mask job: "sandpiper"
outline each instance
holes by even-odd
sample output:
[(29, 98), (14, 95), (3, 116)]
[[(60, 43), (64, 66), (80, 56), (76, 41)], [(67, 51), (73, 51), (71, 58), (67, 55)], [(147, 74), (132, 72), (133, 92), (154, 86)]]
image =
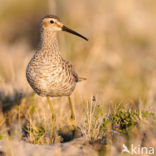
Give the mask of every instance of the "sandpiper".
[(57, 16), (52, 15), (48, 15), (43, 18), (41, 22), (41, 30), (40, 45), (38, 49), (30, 61), (27, 67), (26, 72), (26, 77), (28, 82), (32, 88), (38, 95), (47, 97), (47, 99), (52, 115), (52, 121), (51, 136), (53, 135), (56, 118), (54, 112), (51, 101), (50, 101), (49, 97), (52, 97), (67, 96), (69, 101), (71, 112), (72, 126), (74, 130), (75, 128), (75, 117), (72, 104), (70, 97), (71, 93), (74, 91), (76, 84), (82, 80), (85, 80), (85, 78), (79, 77), (77, 73), (75, 71), (72, 65), (69, 61), (64, 60), (61, 55), (60, 52), (57, 39), (56, 34), (59, 31), (65, 31), (71, 33), (80, 37), (88, 41), (88, 39), (75, 31), (72, 30), (65, 26)]

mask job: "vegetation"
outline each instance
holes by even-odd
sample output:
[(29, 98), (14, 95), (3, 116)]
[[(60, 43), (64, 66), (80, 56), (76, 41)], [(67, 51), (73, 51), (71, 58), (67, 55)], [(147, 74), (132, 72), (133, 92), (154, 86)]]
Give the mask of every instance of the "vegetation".
[(155, 106), (156, 98), (156, 75), (155, 71), (156, 63), (156, 57), (155, 53), (156, 45), (155, 17), (156, 9), (155, 1), (149, 0), (136, 1), (128, 0), (126, 1), (120, 0), (116, 3), (112, 0), (108, 1), (102, 0), (95, 4), (94, 0), (80, 0), (76, 2), (71, 0), (63, 1), (59, 0), (47, 1), (42, 6), (43, 2), (34, 0), (25, 2), (23, 5), (17, 0), (10, 2), (4, 2), (1, 7), (0, 14), (0, 112), (0, 140), (22, 140), (34, 144), (50, 144), (51, 114), (46, 99), (35, 95), (25, 79), (25, 68), (37, 47), (39, 40), (39, 24), (41, 17), (46, 14), (53, 13), (58, 14), (64, 23), (89, 38), (88, 42), (62, 32), (58, 34), (61, 52), (63, 56), (74, 64), (80, 76), (87, 77), (87, 81), (79, 83), (71, 97), (73, 102), (76, 116), (76, 130), (74, 133), (71, 129), (70, 111), (67, 98), (66, 97), (56, 98), (51, 98), (56, 115), (56, 122), (54, 144), (73, 140), (78, 137), (84, 137), (90, 144), (95, 145), (100, 144), (96, 150), (102, 155), (120, 155), (122, 150), (122, 144), (126, 144), (128, 148), (132, 144), (136, 145), (156, 147), (156, 110)]

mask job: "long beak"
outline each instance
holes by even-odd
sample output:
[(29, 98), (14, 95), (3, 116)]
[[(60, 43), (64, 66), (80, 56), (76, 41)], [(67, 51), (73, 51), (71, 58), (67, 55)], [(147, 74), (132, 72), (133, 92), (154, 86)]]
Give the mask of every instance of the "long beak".
[(82, 38), (88, 41), (88, 39), (80, 34), (74, 31), (63, 25), (62, 30), (73, 34)]

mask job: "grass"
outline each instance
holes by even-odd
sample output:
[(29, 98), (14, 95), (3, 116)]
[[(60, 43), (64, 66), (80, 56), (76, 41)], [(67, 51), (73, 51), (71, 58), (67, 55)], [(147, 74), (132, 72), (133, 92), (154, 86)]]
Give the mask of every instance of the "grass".
[[(51, 98), (51, 101), (54, 106), (56, 117), (56, 122), (54, 144), (67, 141), (83, 136), (89, 143), (95, 145), (100, 144), (96, 150), (102, 155), (121, 155), (122, 148), (122, 144), (126, 144), (128, 148), (132, 144), (136, 145), (156, 147), (155, 135), (156, 111), (155, 105), (156, 99), (156, 76), (155, 71), (156, 63), (155, 61), (156, 57), (155, 52), (156, 46), (155, 42), (156, 38), (155, 29), (155, 2), (151, 0), (133, 1), (127, 0), (126, 3), (121, 0), (114, 4), (114, 1), (100, 1), (95, 5), (94, 0), (84, 1), (82, 0), (75, 2), (68, 0), (68, 3), (59, 0), (52, 2), (51, 6), (56, 6), (56, 11), (64, 23), (68, 26), (76, 30), (89, 38), (89, 43), (73, 36), (63, 33), (58, 34), (62, 55), (73, 63), (80, 76), (87, 77), (87, 81), (78, 84), (75, 91), (71, 96), (76, 116), (76, 123), (77, 131), (73, 134), (72, 129), (71, 115), (67, 97), (57, 98)], [(5, 12), (5, 6), (0, 13), (1, 22), (0, 37), (0, 133), (0, 140), (22, 140), (34, 144), (50, 144), (51, 113), (45, 98), (39, 97), (33, 93), (26, 80), (25, 75), (26, 66), (34, 53), (34, 46), (37, 47), (39, 32), (38, 27), (41, 16), (54, 11), (52, 10), (46, 12), (45, 5), (44, 9), (33, 11), (33, 8), (29, 11), (29, 5), (34, 8), (35, 0), (32, 4), (28, 2), (24, 9), (15, 9), (19, 5), (8, 3), (6, 9), (9, 8), (10, 12), (7, 10), (7, 16), (4, 16)], [(11, 10), (16, 11), (16, 13), (11, 13)], [(21, 27), (21, 21), (24, 27)]]
[[(68, 102), (64, 103), (64, 106), (60, 107), (56, 107), (58, 103), (64, 101), (64, 99), (53, 99), (53, 103), (55, 107), (55, 112), (57, 112), (57, 117), (55, 131), (54, 144), (60, 143), (72, 140), (78, 137), (83, 136), (98, 151), (100, 155), (111, 153), (120, 154), (122, 143), (129, 147), (133, 144), (137, 146), (137, 144), (144, 146), (155, 146), (155, 132), (156, 114), (146, 109), (146, 110), (139, 107), (137, 108), (129, 108), (129, 104), (123, 106), (124, 103), (117, 104), (112, 102), (107, 109), (105, 103), (100, 103), (94, 95), (93, 97), (87, 100), (82, 100), (83, 107), (78, 108), (76, 112), (76, 121), (77, 131), (79, 134), (74, 135), (72, 132), (72, 123), (70, 120), (70, 112), (67, 106)], [(1, 114), (0, 123), (0, 140), (22, 140), (34, 144), (51, 144), (50, 136), (51, 120), (51, 116), (50, 111), (48, 107), (43, 107), (43, 105), (46, 105), (46, 99), (41, 99), (40, 97), (32, 95), (28, 95), (30, 96), (23, 97), (20, 104), (15, 105), (9, 110)], [(140, 102), (134, 101), (130, 104), (134, 103), (138, 104)], [(144, 105), (141, 101), (139, 105)], [(60, 115), (62, 110), (64, 115)], [(82, 109), (81, 113), (79, 109)]]
[[(156, 117), (153, 112), (132, 108), (134, 109), (120, 108), (109, 108), (109, 111), (105, 112), (105, 105), (97, 102), (94, 95), (90, 100), (82, 102), (86, 107), (83, 113), (84, 115), (83, 120), (77, 123), (77, 127), (79, 127), (83, 136), (86, 137), (87, 140), (94, 141), (101, 139), (108, 133), (112, 133), (117, 132), (125, 135), (132, 129), (135, 127), (138, 127), (139, 123), (145, 120), (151, 120), (155, 121)], [(39, 103), (36, 103), (36, 99), (41, 98), (33, 96), (23, 97), (20, 104), (16, 102), (16, 97), (12, 103), (14, 105), (15, 105), (12, 109), (7, 111), (3, 111), (4, 115), (1, 120), (1, 128), (7, 126), (6, 133), (11, 138), (16, 136), (18, 132), (20, 139), (36, 144), (49, 144), (50, 140), (51, 116), (49, 108), (43, 109), (43, 104), (46, 104), (46, 100), (44, 101), (39, 101)], [(56, 135), (55, 137), (61, 141), (58, 135), (59, 129), (64, 128), (59, 126), (65, 121), (57, 116), (58, 119), (55, 130)], [(63, 125), (69, 126), (66, 133), (70, 133), (72, 124), (70, 120), (70, 111), (68, 110), (64, 117), (69, 118), (67, 122)], [(3, 139), (3, 130), (1, 134), (1, 139)], [(58, 98), (55, 102), (59, 102)], [(57, 110), (59, 108), (56, 108), (56, 112)], [(9, 104), (8, 103), (3, 104)]]

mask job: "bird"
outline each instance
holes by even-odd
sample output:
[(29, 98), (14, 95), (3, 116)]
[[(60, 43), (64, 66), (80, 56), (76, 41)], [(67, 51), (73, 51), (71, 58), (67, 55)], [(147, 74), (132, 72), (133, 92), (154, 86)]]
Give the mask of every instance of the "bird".
[(64, 25), (60, 19), (60, 18), (54, 15), (47, 15), (42, 18), (40, 26), (40, 43), (38, 48), (28, 64), (26, 70), (26, 77), (29, 84), (36, 94), (43, 97), (47, 97), (47, 101), (49, 105), (49, 107), (51, 111), (52, 118), (51, 133), (51, 137), (53, 137), (54, 133), (54, 128), (56, 120), (56, 117), (54, 111), (53, 106), (50, 99), (52, 97), (60, 97), (64, 96), (68, 97), (68, 99), (71, 111), (72, 128), (74, 131), (75, 127), (75, 115), (70, 97), (75, 88), (77, 83), (81, 81), (86, 80), (86, 78), (78, 76), (78, 75), (73, 66), (70, 62), (64, 59), (61, 55), (59, 48), (57, 37), (57, 33), (61, 31), (67, 32), (80, 37), (87, 41), (88, 41), (88, 39), (82, 35)]

